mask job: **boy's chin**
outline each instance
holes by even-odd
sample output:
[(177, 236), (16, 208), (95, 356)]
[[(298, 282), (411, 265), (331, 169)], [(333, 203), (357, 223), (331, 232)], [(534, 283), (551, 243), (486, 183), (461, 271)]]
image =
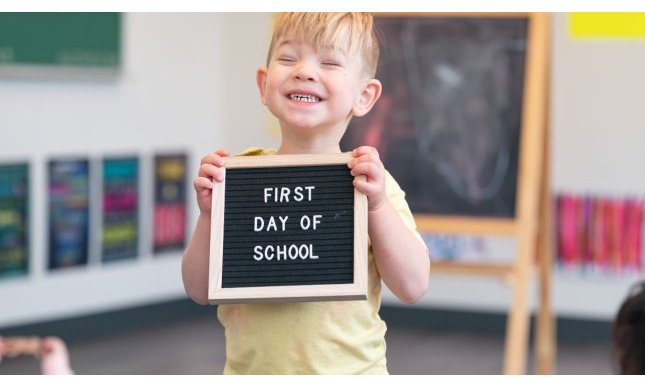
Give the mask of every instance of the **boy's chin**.
[(300, 123), (298, 124), (283, 125), (282, 128), (283, 135), (294, 134), (302, 135), (309, 134), (317, 134), (332, 133), (337, 130), (332, 127), (320, 125), (312, 124)]
[(300, 133), (328, 133), (333, 134), (336, 132), (344, 132), (349, 122), (349, 119), (345, 120), (339, 120), (342, 121), (335, 124), (324, 122), (318, 119), (312, 119), (308, 117), (303, 117), (300, 119), (294, 119), (291, 116), (290, 119), (284, 120), (279, 120), (284, 134), (285, 132)]
[(280, 120), (281, 126), (284, 130), (295, 133), (302, 132), (309, 132), (316, 131), (321, 127), (320, 123), (313, 120), (301, 119), (303, 120), (296, 120), (291, 119), (287, 120)]

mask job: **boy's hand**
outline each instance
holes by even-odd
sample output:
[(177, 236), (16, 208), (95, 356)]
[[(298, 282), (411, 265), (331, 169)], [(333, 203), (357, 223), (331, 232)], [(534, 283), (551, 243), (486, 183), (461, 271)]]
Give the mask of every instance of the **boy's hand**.
[(205, 156), (201, 159), (198, 175), (194, 180), (193, 183), (195, 190), (198, 204), (201, 214), (210, 217), (211, 212), (212, 194), (213, 183), (221, 183), (224, 179), (223, 173), (221, 169), (224, 166), (225, 158), (229, 156), (229, 152), (222, 149)]
[(353, 150), (352, 157), (348, 163), (348, 166), (351, 170), (351, 175), (356, 177), (362, 175), (366, 176), (366, 180), (354, 179), (353, 185), (359, 191), (368, 196), (368, 210), (372, 211), (381, 207), (386, 202), (385, 181), (385, 170), (383, 165), (375, 148), (368, 146), (362, 146)]

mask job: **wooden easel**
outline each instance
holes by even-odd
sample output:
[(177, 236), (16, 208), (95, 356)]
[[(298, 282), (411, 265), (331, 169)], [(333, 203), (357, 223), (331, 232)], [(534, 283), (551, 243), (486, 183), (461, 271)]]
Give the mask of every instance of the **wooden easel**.
[(548, 113), (548, 101), (549, 19), (547, 14), (529, 14), (528, 43), (521, 137), (516, 209), (514, 219), (505, 219), (460, 217), (414, 216), (419, 230), (445, 234), (470, 234), (508, 236), (517, 239), (517, 250), (515, 262), (508, 264), (486, 264), (450, 262), (434, 262), (431, 273), (460, 274), (496, 277), (509, 282), (512, 289), (512, 302), (509, 308), (506, 332), (503, 374), (526, 374), (530, 319), (528, 304), (529, 283), (533, 274), (537, 274), (538, 286), (538, 300), (535, 341), (536, 359), (536, 372), (540, 374), (550, 374), (554, 373), (555, 351), (555, 327), (551, 301), (552, 233), (552, 208), (550, 196)]

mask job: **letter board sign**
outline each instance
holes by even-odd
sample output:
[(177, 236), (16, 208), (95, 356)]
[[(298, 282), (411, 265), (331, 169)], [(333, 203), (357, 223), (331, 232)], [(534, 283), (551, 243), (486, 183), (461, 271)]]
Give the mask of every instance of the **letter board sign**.
[(214, 304), (260, 302), (341, 300), (365, 299), (367, 291), (367, 201), (365, 196), (353, 188), (353, 178), (347, 165), (350, 155), (344, 153), (328, 155), (280, 155), (231, 157), (226, 160), (224, 183), (215, 183), (213, 190), (209, 279), (209, 301)]

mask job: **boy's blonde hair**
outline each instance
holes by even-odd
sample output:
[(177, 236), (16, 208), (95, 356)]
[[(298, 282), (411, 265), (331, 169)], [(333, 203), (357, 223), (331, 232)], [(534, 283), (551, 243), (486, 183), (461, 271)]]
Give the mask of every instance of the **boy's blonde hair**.
[(325, 47), (345, 49), (348, 55), (356, 55), (362, 60), (364, 73), (371, 78), (375, 77), (379, 54), (379, 47), (377, 38), (373, 28), (373, 16), (369, 13), (323, 13), (306, 12), (302, 13), (279, 13), (274, 20), (273, 33), (267, 57), (267, 68), (270, 62), (275, 46), (282, 36), (290, 34), (302, 41), (311, 45), (318, 50)]

